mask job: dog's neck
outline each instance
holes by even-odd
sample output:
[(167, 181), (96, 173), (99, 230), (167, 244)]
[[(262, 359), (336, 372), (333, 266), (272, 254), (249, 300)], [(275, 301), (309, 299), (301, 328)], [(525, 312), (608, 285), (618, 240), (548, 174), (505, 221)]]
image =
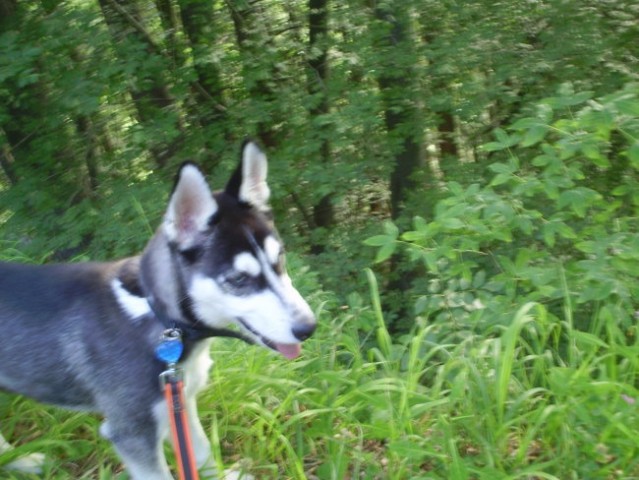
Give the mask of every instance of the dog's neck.
[(206, 325), (195, 315), (186, 294), (186, 288), (175, 264), (170, 267), (175, 270), (173, 278), (177, 278), (176, 289), (176, 297), (181, 299), (179, 315), (169, 312), (162, 300), (158, 298), (152, 287), (145, 284), (141, 269), (142, 257), (133, 257), (123, 262), (118, 272), (117, 277), (123, 289), (133, 296), (146, 300), (150, 309), (150, 314), (166, 329), (179, 329), (186, 347), (205, 339), (215, 337), (221, 337), (236, 338), (248, 343), (255, 343), (250, 338), (239, 332), (222, 328), (213, 328)]

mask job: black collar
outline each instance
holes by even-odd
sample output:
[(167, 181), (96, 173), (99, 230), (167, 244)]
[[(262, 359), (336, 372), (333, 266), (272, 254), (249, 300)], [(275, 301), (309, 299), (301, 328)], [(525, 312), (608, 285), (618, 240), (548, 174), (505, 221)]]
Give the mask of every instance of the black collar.
[(200, 321), (195, 316), (190, 305), (186, 307), (181, 304), (186, 303), (182, 301), (180, 306), (184, 314), (185, 310), (189, 313), (184, 315), (187, 321), (170, 317), (163, 309), (157, 306), (157, 303), (152, 296), (147, 296), (146, 298), (154, 315), (166, 329), (177, 329), (181, 331), (183, 340), (187, 341), (196, 342), (208, 338), (219, 337), (236, 338), (250, 344), (255, 344), (254, 340), (242, 333), (237, 331), (223, 328), (215, 328), (205, 325)]

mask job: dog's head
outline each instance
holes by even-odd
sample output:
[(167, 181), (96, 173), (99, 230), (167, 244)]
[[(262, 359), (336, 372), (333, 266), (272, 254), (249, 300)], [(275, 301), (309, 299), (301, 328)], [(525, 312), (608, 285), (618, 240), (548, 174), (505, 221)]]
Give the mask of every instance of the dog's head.
[(218, 328), (234, 324), (255, 341), (278, 351), (289, 359), (299, 355), (301, 342), (315, 331), (316, 322), (310, 307), (293, 286), (285, 268), (283, 245), (274, 227), (268, 202), (270, 191), (266, 181), (267, 173), (267, 158), (253, 141), (243, 145), (240, 164), (223, 191), (212, 193), (201, 171), (193, 163), (184, 164), (179, 171), (160, 233), (170, 247), (171, 263), (182, 287), (180, 302), (186, 301), (195, 319), (206, 326)]

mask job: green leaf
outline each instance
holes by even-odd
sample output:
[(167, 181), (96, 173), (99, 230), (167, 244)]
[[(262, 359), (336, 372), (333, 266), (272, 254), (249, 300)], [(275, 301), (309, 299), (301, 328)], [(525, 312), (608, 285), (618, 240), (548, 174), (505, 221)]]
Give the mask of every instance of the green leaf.
[(538, 124), (529, 129), (524, 133), (524, 137), (521, 142), (521, 146), (528, 147), (536, 144), (543, 140), (547, 133), (549, 129), (548, 125)]
[(378, 251), (375, 258), (375, 263), (380, 263), (386, 260), (391, 257), (394, 253), (396, 249), (397, 243), (393, 241), (392, 243), (388, 243), (382, 246)]
[[(388, 245), (392, 245), (394, 250), (395, 246), (395, 243), (399, 235), (399, 230), (395, 224), (391, 221), (387, 221), (383, 223), (383, 228), (386, 233), (385, 235), (376, 235), (368, 238), (363, 241), (364, 244), (368, 246), (379, 247), (385, 248), (385, 251), (389, 249)], [(380, 254), (378, 251), (378, 258)], [(392, 251), (390, 254), (392, 255)]]
[(393, 222), (389, 221), (385, 221), (383, 227), (385, 232), (390, 236), (394, 237), (395, 240), (398, 236), (399, 234), (399, 230), (398, 228)]
[(554, 156), (546, 155), (547, 154), (543, 154), (537, 156), (533, 158), (532, 163), (535, 166), (540, 167), (544, 167), (548, 165), (556, 159)]
[(375, 235), (364, 240), (363, 243), (368, 246), (379, 247), (385, 245), (390, 242), (388, 241), (395, 241), (387, 235)]
[(428, 308), (430, 301), (430, 297), (425, 295), (423, 295), (418, 298), (415, 303), (414, 307), (414, 311), (415, 315), (419, 315), (423, 313)]
[(465, 226), (464, 222), (457, 218), (451, 217), (447, 217), (449, 218), (444, 218), (440, 220), (441, 223), (444, 228), (451, 230), (456, 230), (463, 229)]
[(420, 231), (425, 230), (428, 228), (428, 222), (423, 218), (419, 216), (415, 216), (413, 219), (413, 224), (415, 229)]
[(554, 247), (555, 243), (555, 229), (551, 228), (550, 225), (552, 224), (545, 224), (543, 228), (543, 238), (545, 243), (550, 247)]
[(634, 117), (639, 117), (639, 101), (635, 98), (628, 98), (615, 102), (616, 107), (618, 108), (621, 113)]
[(627, 195), (627, 194), (632, 192), (633, 189), (632, 189), (630, 185), (625, 184), (619, 186), (615, 188), (611, 192), (613, 196), (622, 196)]
[(492, 171), (496, 173), (503, 173), (510, 174), (514, 172), (516, 168), (514, 165), (507, 163), (495, 163), (490, 165), (489, 164), (489, 169)]
[(423, 253), (422, 257), (425, 263), (427, 268), (430, 272), (435, 274), (439, 272), (438, 261), (440, 257), (437, 252), (430, 250), (432, 251), (427, 251)]
[(426, 233), (425, 231), (409, 231), (402, 233), (402, 234), (400, 238), (405, 241), (410, 242), (419, 242), (424, 240), (427, 238)]
[(504, 130), (500, 128), (496, 128), (493, 132), (498, 142), (502, 144), (506, 144), (508, 143), (510, 138), (507, 132)]
[(578, 345), (582, 347), (586, 346), (604, 348), (608, 348), (608, 345), (602, 340), (598, 337), (594, 335), (589, 333), (576, 330), (571, 331), (571, 335), (576, 341)]
[(518, 134), (509, 135), (506, 131), (500, 128), (496, 128), (493, 132), (498, 142), (489, 142), (481, 146), (481, 150), (488, 152), (496, 151), (506, 149), (511, 147), (517, 144), (520, 140), (521, 136)]
[(578, 105), (592, 98), (594, 92), (588, 91), (574, 94), (570, 93), (571, 87), (565, 89), (566, 85), (562, 86), (563, 91), (559, 92), (561, 96), (547, 98), (542, 101), (553, 108), (564, 108)]
[(452, 194), (459, 196), (464, 194), (464, 190), (462, 186), (458, 182), (452, 181), (447, 184), (447, 185)]
[(516, 121), (510, 128), (514, 130), (526, 130), (532, 128), (540, 123), (539, 119), (530, 117), (525, 117), (527, 118), (522, 118)]
[(581, 148), (582, 151), (587, 158), (593, 161), (594, 164), (600, 167), (605, 168), (610, 167), (610, 163), (607, 157), (602, 154), (600, 150), (600, 146), (599, 142), (591, 141), (587, 141), (582, 143)]
[(638, 169), (639, 169), (639, 141), (635, 141), (628, 149), (626, 152), (627, 155), (633, 168)]
[(498, 186), (506, 183), (513, 179), (513, 175), (509, 174), (500, 173), (493, 178), (490, 183), (491, 186)]
[(489, 142), (480, 146), (480, 150), (484, 151), (485, 152), (492, 152), (502, 150), (508, 147), (504, 147), (502, 143), (496, 142)]
[(580, 217), (584, 218), (587, 211), (594, 202), (600, 200), (601, 196), (598, 192), (585, 187), (578, 187), (573, 189), (567, 190), (561, 193), (558, 200), (558, 204), (559, 208), (563, 208), (567, 206), (571, 207), (572, 211)]
[(614, 289), (614, 285), (612, 281), (608, 279), (604, 279), (597, 282), (590, 282), (586, 287), (582, 289), (579, 298), (579, 302), (600, 301), (604, 300), (610, 296)]

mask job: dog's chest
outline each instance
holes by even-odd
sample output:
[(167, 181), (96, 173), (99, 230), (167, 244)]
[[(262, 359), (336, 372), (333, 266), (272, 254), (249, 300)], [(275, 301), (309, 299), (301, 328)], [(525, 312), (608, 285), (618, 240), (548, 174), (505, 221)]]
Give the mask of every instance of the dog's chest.
[(195, 394), (204, 388), (207, 382), (209, 370), (213, 363), (209, 353), (211, 342), (210, 338), (197, 343), (187, 358), (181, 365), (184, 373), (185, 384), (189, 394)]

